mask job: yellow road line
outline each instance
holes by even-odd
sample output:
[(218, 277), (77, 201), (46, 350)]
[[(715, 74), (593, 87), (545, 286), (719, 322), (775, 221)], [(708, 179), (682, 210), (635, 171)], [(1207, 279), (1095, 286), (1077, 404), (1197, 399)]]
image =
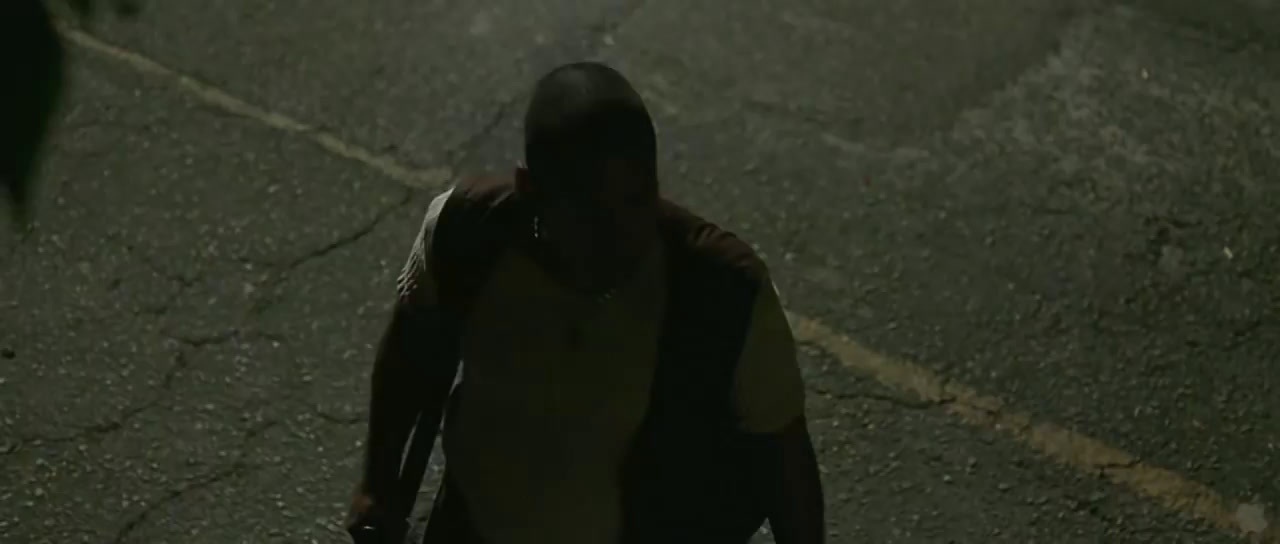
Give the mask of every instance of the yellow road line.
[[(1206, 522), (1221, 529), (1242, 535), (1257, 543), (1280, 544), (1280, 528), (1265, 518), (1261, 505), (1230, 501), (1211, 489), (1170, 470), (1144, 463), (1134, 456), (1088, 436), (1050, 423), (1036, 423), (1027, 415), (1011, 409), (995, 397), (983, 395), (971, 387), (948, 381), (920, 366), (879, 355), (813, 319), (789, 311), (797, 341), (820, 345), (852, 370), (867, 374), (886, 386), (928, 402), (936, 402), (942, 409), (969, 424), (999, 430), (1018, 442), (1066, 466), (1091, 475), (1102, 475), (1114, 483), (1174, 511)], [(417, 188), (439, 188), (454, 177), (449, 168), (417, 169), (402, 164), (391, 156), (375, 153), (285, 115), (258, 107), (134, 52), (107, 43), (74, 28), (63, 26), (60, 30), (72, 43), (122, 62), (142, 72), (166, 78), (199, 99), (224, 111), (260, 122), (267, 126), (305, 137), (338, 156), (363, 163), (398, 183)]]
[(1269, 527), (1259, 505), (1229, 501), (1207, 486), (1190, 480), (1176, 472), (1147, 464), (1132, 455), (1086, 435), (1049, 423), (1037, 423), (1025, 414), (1009, 408), (999, 399), (979, 393), (971, 387), (948, 381), (918, 365), (894, 360), (874, 352), (815, 320), (789, 311), (789, 316), (797, 341), (817, 345), (831, 354), (847, 367), (860, 373), (868, 375), (887, 387), (927, 402), (937, 403), (940, 408), (969, 424), (1001, 431), (1013, 439), (1062, 464), (1087, 474), (1104, 476), (1113, 483), (1155, 501), (1170, 510), (1205, 521), (1221, 529), (1242, 535), (1256, 542), (1280, 543), (1277, 527)]
[(163, 77), (173, 82), (196, 98), (229, 113), (254, 120), (272, 128), (296, 134), (309, 139), (321, 147), (338, 156), (363, 163), (402, 184), (413, 188), (439, 188), (454, 177), (449, 168), (416, 169), (402, 164), (391, 156), (374, 152), (364, 147), (346, 142), (335, 135), (282, 114), (250, 104), (224, 91), (161, 64), (139, 54), (105, 42), (71, 26), (63, 24), (58, 29), (72, 43), (122, 62), (144, 73)]

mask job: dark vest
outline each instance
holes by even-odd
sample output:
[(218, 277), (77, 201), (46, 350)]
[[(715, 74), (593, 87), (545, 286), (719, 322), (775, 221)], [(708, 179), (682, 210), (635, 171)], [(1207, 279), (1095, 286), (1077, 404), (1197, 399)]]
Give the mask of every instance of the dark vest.
[[(752, 467), (768, 456), (769, 438), (738, 431), (732, 395), (733, 376), (742, 349), (758, 288), (766, 288), (766, 268), (747, 243), (665, 199), (661, 204), (660, 226), (666, 251), (668, 299), (649, 407), (621, 472), (625, 544), (655, 543), (744, 544), (763, 523), (766, 512), (760, 472)], [(458, 184), (444, 206), (432, 237), (432, 253), (443, 305), (451, 316), (452, 338), (459, 338), (467, 312), (498, 258), (506, 249), (527, 250), (532, 240), (530, 211), (508, 179), (471, 179)], [(464, 505), (452, 488), (446, 472), (445, 483), (437, 496), (427, 530), (426, 544), (459, 544), (477, 542)], [(456, 409), (458, 396), (465, 394), (466, 384), (461, 382), (454, 390), (448, 409)]]

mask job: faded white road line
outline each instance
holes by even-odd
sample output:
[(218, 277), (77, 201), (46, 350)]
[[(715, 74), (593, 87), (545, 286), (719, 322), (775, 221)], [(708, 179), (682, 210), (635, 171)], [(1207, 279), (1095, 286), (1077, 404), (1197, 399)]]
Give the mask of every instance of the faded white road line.
[(142, 72), (167, 79), (196, 98), (232, 114), (257, 121), (272, 128), (297, 134), (312, 141), (335, 155), (363, 163), (402, 184), (415, 188), (428, 188), (441, 187), (454, 177), (449, 168), (416, 169), (402, 164), (394, 158), (342, 140), (335, 135), (282, 114), (250, 104), (226, 92), (139, 54), (105, 42), (71, 26), (59, 25), (60, 32), (71, 42), (84, 48), (124, 63)]
[(1144, 463), (1135, 456), (1089, 436), (1047, 422), (1035, 422), (1026, 414), (1010, 408), (998, 398), (981, 394), (969, 386), (948, 381), (918, 365), (885, 357), (870, 350), (819, 322), (793, 312), (788, 312), (797, 341), (816, 345), (830, 353), (848, 368), (871, 377), (891, 389), (934, 404), (968, 424), (997, 430), (1043, 455), (1071, 468), (1092, 475), (1101, 475), (1117, 485), (1153, 500), (1166, 508), (1207, 522), (1221, 529), (1237, 533), (1257, 542), (1280, 543), (1280, 534), (1275, 526), (1270, 526), (1261, 505), (1231, 502), (1205, 485), (1195, 482), (1174, 471)]
[[(1256, 543), (1280, 544), (1280, 528), (1268, 519), (1261, 505), (1228, 500), (1209, 487), (1193, 481), (1172, 470), (1146, 464), (1133, 455), (1088, 436), (1048, 422), (1033, 422), (1029, 416), (1005, 405), (1000, 399), (982, 394), (969, 386), (948, 381), (920, 366), (879, 355), (816, 320), (789, 311), (796, 340), (821, 346), (853, 371), (868, 375), (887, 387), (938, 406), (968, 424), (999, 430), (1014, 440), (1055, 461), (1090, 475), (1101, 475), (1121, 487), (1152, 500), (1170, 510), (1210, 523), (1218, 528), (1239, 534)], [(147, 73), (167, 79), (200, 100), (228, 112), (309, 139), (338, 156), (361, 162), (401, 184), (417, 188), (440, 188), (454, 177), (452, 171), (442, 168), (422, 170), (403, 165), (388, 155), (375, 153), (282, 114), (246, 102), (208, 84), (203, 83), (141, 55), (103, 41), (73, 28), (63, 26), (60, 31), (73, 43)]]

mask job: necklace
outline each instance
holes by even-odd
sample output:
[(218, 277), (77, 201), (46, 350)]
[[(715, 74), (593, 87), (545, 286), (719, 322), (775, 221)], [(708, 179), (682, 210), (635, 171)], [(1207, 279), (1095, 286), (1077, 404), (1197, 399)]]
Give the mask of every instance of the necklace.
[[(571, 348), (576, 349), (581, 346), (584, 322), (588, 319), (586, 315), (580, 315), (570, 321), (566, 331), (566, 342)], [(590, 296), (592, 305), (597, 307), (602, 305), (612, 299), (617, 291), (617, 285), (599, 293)], [(532, 235), (535, 241), (541, 241), (542, 230), (540, 226), (539, 216), (535, 215), (532, 221)]]

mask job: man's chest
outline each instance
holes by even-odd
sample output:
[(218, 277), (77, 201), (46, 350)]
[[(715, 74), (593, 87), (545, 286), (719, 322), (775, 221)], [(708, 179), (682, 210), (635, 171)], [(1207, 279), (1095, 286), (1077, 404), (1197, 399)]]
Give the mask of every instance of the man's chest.
[(468, 427), (483, 418), (485, 425), (511, 429), (516, 434), (538, 429), (543, 437), (571, 442), (595, 440), (611, 454), (625, 442), (644, 417), (657, 360), (665, 299), (659, 263), (650, 263), (608, 300), (599, 301), (565, 289), (529, 260), (514, 252), (500, 259), (485, 287), (479, 292), (465, 329), (462, 346), (464, 392), (461, 409)]

